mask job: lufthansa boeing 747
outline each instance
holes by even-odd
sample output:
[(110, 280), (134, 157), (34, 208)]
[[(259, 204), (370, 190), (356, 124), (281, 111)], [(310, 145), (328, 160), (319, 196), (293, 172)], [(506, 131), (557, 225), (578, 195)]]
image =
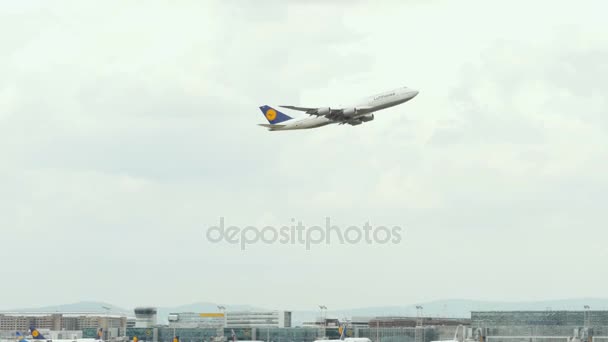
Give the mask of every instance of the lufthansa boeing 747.
[(293, 118), (272, 107), (266, 105), (259, 107), (262, 112), (268, 121), (268, 124), (259, 124), (271, 131), (305, 129), (314, 128), (336, 123), (341, 124), (357, 125), (374, 120), (374, 113), (380, 110), (392, 107), (406, 102), (418, 95), (418, 91), (407, 87), (403, 87), (375, 95), (358, 102), (360, 104), (341, 108), (319, 107), (306, 107), (290, 106), (284, 105), (279, 107), (304, 112), (310, 115), (309, 117), (297, 118)]

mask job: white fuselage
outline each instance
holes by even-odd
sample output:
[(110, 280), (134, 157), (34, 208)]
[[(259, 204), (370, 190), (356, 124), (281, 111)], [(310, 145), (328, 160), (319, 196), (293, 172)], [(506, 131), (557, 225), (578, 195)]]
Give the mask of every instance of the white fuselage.
[[(350, 107), (357, 109), (356, 114), (350, 118), (354, 120), (365, 115), (369, 115), (375, 112), (407, 102), (417, 95), (419, 91), (405, 87), (400, 88), (385, 92), (366, 98), (355, 105)], [(271, 128), (271, 130), (284, 130), (307, 129), (314, 128), (336, 123), (336, 121), (329, 119), (324, 116), (311, 116), (309, 117), (298, 118), (283, 122), (275, 128)], [(347, 109), (349, 106), (345, 106)]]

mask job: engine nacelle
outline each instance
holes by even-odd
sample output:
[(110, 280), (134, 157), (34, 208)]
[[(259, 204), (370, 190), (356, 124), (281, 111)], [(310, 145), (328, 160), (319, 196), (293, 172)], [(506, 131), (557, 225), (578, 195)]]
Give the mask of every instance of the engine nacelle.
[(352, 117), (356, 115), (357, 113), (357, 109), (355, 108), (345, 108), (343, 111), (343, 115), (347, 117)]
[(374, 114), (367, 114), (359, 117), (357, 118), (363, 122), (366, 122), (374, 120)]
[(353, 119), (348, 121), (348, 125), (349, 124), (353, 126), (359, 125), (363, 123), (362, 121), (357, 118), (358, 119)]
[(331, 113), (331, 109), (328, 107), (324, 107), (322, 108), (318, 108), (317, 110), (317, 114), (321, 116), (325, 116), (330, 114)]

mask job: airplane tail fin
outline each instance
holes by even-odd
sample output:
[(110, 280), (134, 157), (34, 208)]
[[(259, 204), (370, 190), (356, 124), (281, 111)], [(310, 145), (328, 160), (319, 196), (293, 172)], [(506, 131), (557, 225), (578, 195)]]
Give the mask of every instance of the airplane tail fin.
[(16, 336), (18, 341), (20, 342), (24, 342), (28, 340), (25, 339), (25, 336), (20, 333), (22, 332), (16, 332)]
[(346, 335), (346, 324), (340, 324), (338, 331), (339, 331), (340, 335), (340, 340), (344, 340)]
[(267, 105), (264, 105), (259, 107), (262, 112), (270, 124), (277, 124), (291, 119), (293, 118), (285, 114), (280, 111), (273, 108)]
[(35, 327), (31, 327), (30, 329), (33, 339), (38, 340), (46, 340), (46, 339)]
[(103, 336), (103, 328), (98, 328), (97, 333), (97, 338), (95, 339), (99, 340), (102, 340)]

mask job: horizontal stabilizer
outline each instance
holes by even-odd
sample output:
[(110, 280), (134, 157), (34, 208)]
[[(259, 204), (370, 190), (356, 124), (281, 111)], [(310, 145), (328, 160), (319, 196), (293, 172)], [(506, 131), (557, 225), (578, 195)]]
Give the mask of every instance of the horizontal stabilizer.
[(265, 127), (271, 129), (277, 129), (285, 127), (285, 125), (275, 124), (257, 124), (260, 126)]

